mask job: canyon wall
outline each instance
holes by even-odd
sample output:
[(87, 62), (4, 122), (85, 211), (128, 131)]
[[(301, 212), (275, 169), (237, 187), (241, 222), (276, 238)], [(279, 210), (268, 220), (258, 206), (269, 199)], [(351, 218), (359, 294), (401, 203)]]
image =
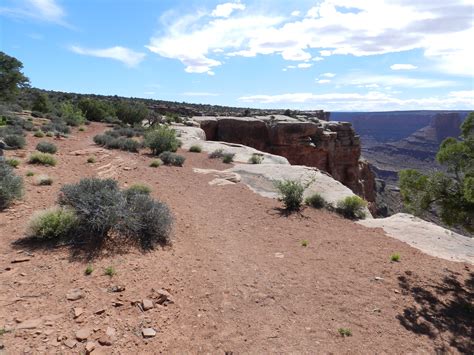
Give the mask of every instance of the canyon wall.
[(284, 116), (263, 116), (258, 118), (240, 117), (194, 117), (206, 134), (206, 139), (211, 140), (242, 144), (256, 149), (287, 158), (291, 164), (311, 166), (327, 172), (350, 189), (370, 202), (375, 201), (375, 183), (374, 176), (366, 162), (360, 160), (361, 149), (359, 137), (355, 133), (350, 123), (338, 122), (327, 122), (319, 119), (305, 120), (299, 120)]

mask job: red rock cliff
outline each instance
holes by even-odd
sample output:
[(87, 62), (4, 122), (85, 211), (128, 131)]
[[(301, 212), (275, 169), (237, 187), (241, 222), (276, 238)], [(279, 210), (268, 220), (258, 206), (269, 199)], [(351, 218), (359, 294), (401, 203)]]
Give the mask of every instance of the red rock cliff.
[(375, 182), (374, 175), (366, 162), (360, 160), (361, 150), (359, 138), (355, 133), (350, 123), (338, 122), (328, 122), (315, 119), (311, 121), (299, 121), (288, 117), (275, 119), (270, 117), (251, 118), (229, 117), (197, 117), (196, 120), (200, 122), (201, 128), (206, 132), (206, 139), (241, 144), (253, 147), (259, 150), (286, 157), (291, 164), (311, 166), (327, 172), (355, 192), (370, 202), (375, 201)]

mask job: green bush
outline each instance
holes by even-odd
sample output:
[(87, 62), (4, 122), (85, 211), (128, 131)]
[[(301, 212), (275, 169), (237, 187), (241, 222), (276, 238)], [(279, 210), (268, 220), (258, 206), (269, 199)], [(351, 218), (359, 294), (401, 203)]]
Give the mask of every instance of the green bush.
[(50, 132), (46, 132), (45, 136), (46, 134), (46, 137), (53, 137), (54, 136), (53, 132), (49, 131)]
[(360, 196), (348, 196), (342, 200), (338, 201), (336, 211), (337, 212), (346, 218), (353, 219), (362, 219), (366, 217), (365, 209), (367, 205), (366, 201), (359, 197)]
[(12, 159), (7, 159), (6, 162), (8, 165), (14, 168), (16, 168), (20, 165), (20, 161), (17, 159), (16, 159), (10, 158)]
[(145, 134), (145, 146), (151, 149), (151, 150), (154, 155), (158, 155), (166, 151), (171, 152), (176, 152), (176, 151), (180, 145), (180, 143), (176, 136), (176, 132), (172, 129), (166, 126), (159, 126), (158, 128), (149, 132)]
[(234, 153), (224, 153), (223, 156), (223, 162), (227, 164), (229, 164), (234, 161), (233, 160), (235, 155)]
[(202, 147), (199, 145), (192, 145), (189, 150), (189, 152), (199, 153), (202, 152)]
[(44, 239), (65, 239), (71, 236), (77, 227), (78, 223), (78, 219), (73, 210), (61, 207), (54, 207), (34, 214), (29, 223), (27, 233), (29, 237), (34, 237)]
[(23, 193), (23, 179), (15, 174), (12, 167), (5, 163), (0, 161), (0, 210), (2, 210), (9, 206), (14, 200), (22, 197)]
[(6, 135), (3, 140), (4, 140), (5, 144), (14, 149), (21, 149), (25, 146), (26, 142), (26, 141), (23, 135)]
[(41, 175), (37, 177), (35, 183), (39, 186), (48, 186), (52, 185), (53, 181), (54, 180), (50, 177), (46, 175)]
[(318, 193), (314, 193), (314, 194), (310, 196), (305, 199), (305, 203), (310, 206), (315, 208), (320, 209), (326, 207), (327, 204), (324, 198)]
[(31, 171), (28, 171), (26, 174), (27, 177), (31, 177), (35, 175), (35, 173)]
[(74, 126), (79, 126), (85, 123), (85, 116), (84, 116), (82, 111), (69, 102), (65, 102), (61, 104), (60, 108), (61, 116), (64, 120), (67, 125)]
[(44, 115), (44, 113), (37, 111), (32, 111), (31, 116), (37, 118), (42, 118)]
[(160, 160), (162, 159), (156, 159), (152, 161), (149, 166), (155, 168), (159, 167), (164, 163)]
[(54, 144), (49, 142), (43, 141), (44, 142), (39, 142), (36, 147), (36, 151), (37, 150), (43, 153), (55, 154), (57, 152), (57, 148)]
[(342, 337), (347, 337), (352, 336), (352, 332), (350, 328), (340, 328), (339, 327), (338, 332)]
[(303, 199), (303, 194), (305, 189), (303, 185), (299, 181), (287, 180), (277, 181), (276, 180), (275, 185), (285, 206), (288, 211), (295, 211), (300, 210)]
[(35, 131), (33, 135), (35, 136), (33, 137), (42, 138), (44, 137), (44, 132), (40, 130), (36, 131)]
[(148, 195), (150, 194), (152, 190), (149, 186), (142, 184), (133, 184), (133, 185), (126, 189), (125, 192), (127, 195), (134, 194), (143, 194)]
[(120, 137), (119, 134), (116, 138), (113, 134), (107, 133), (115, 131), (107, 131), (106, 134), (94, 136), (93, 141), (98, 145), (103, 146), (108, 149), (118, 149), (126, 151), (134, 152), (138, 152), (141, 147), (141, 143), (134, 140), (130, 138)]
[(87, 159), (87, 163), (88, 163), (92, 164), (96, 162), (96, 158), (94, 157), (90, 157)]
[(253, 153), (251, 157), (249, 159), (249, 163), (252, 164), (261, 164), (263, 162), (264, 158), (264, 156), (260, 154), (256, 153)]
[(84, 114), (88, 121), (94, 121), (108, 121), (106, 120), (112, 121), (111, 124), (117, 122), (117, 118), (113, 116), (115, 116), (115, 111), (111, 105), (108, 102), (87, 98), (80, 100), (78, 106)]
[(390, 256), (390, 260), (394, 262), (399, 262), (401, 258), (400, 254), (396, 253), (395, 253)]
[(140, 124), (149, 116), (149, 112), (145, 104), (139, 102), (137, 103), (131, 103), (122, 101), (117, 104), (116, 110), (116, 114), (118, 119), (124, 123), (133, 125), (134, 124)]
[(28, 163), (32, 164), (36, 164), (54, 166), (56, 165), (56, 160), (51, 154), (47, 153), (32, 153), (29, 158)]
[(63, 134), (69, 134), (71, 130), (69, 126), (62, 120), (58, 118), (56, 118), (47, 123), (42, 126), (42, 130), (46, 132), (58, 133)]
[(177, 166), (182, 166), (184, 163), (185, 159), (186, 158), (182, 156), (168, 151), (165, 151), (159, 155), (159, 157), (165, 166), (166, 165)]

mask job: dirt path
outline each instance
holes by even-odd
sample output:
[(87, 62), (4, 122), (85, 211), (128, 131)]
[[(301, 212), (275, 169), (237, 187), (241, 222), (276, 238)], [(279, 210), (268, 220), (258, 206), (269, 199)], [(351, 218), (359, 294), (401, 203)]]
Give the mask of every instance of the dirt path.
[[(28, 176), (25, 200), (0, 214), (0, 329), (12, 330), (0, 337), (7, 353), (78, 353), (84, 350), (85, 343), (74, 343), (76, 330), (91, 329), (89, 340), (96, 342), (96, 348), (106, 353), (254, 353), (399, 353), (468, 352), (474, 345), (469, 337), (473, 331), (472, 303), (474, 271), (470, 265), (437, 259), (386, 236), (379, 230), (366, 228), (323, 211), (306, 209), (299, 215), (284, 217), (278, 212), (279, 202), (256, 195), (242, 184), (230, 186), (208, 186), (212, 177), (193, 173), (192, 168), (224, 169), (228, 166), (199, 154), (183, 152), (187, 159), (184, 168), (162, 167), (155, 169), (148, 167), (151, 157), (116, 151), (96, 151), (96, 164), (85, 163), (89, 155), (70, 155), (74, 151), (95, 148), (90, 138), (105, 127), (94, 123), (84, 132), (77, 132), (70, 139), (56, 142), (59, 147), (59, 164), (52, 168), (32, 168), (22, 163), (19, 173), (23, 175), (29, 170), (47, 172), (56, 182), (50, 187), (35, 187)], [(92, 262), (95, 271), (89, 276), (83, 275), (88, 261), (72, 257), (68, 249), (28, 251), (11, 243), (23, 236), (26, 222), (33, 211), (53, 205), (61, 184), (78, 181), (81, 177), (96, 175), (105, 171), (103, 175), (117, 178), (123, 187), (139, 181), (153, 187), (153, 195), (169, 204), (175, 216), (173, 246), (144, 254), (135, 250), (119, 255), (105, 253)], [(174, 303), (142, 312), (136, 304), (144, 298), (154, 299), (159, 288), (171, 292)], [(66, 293), (75, 288), (82, 289), (84, 297), (75, 301), (66, 300)], [(159, 331), (154, 338), (144, 339), (139, 332), (148, 325)], [(112, 277), (105, 276), (103, 270), (112, 264), (118, 273)], [(388, 259), (395, 251), (401, 254), (401, 263), (392, 263)], [(353, 336), (341, 337), (338, 328), (350, 328)], [(112, 345), (99, 346), (97, 340), (106, 336)], [(29, 137), (28, 151), (32, 150), (39, 139)], [(28, 256), (30, 261), (11, 264), (15, 258)], [(83, 308), (83, 314), (74, 319), (73, 308)], [(111, 292), (111, 286), (125, 286), (123, 292)], [(308, 247), (301, 246), (302, 240), (308, 240)], [(23, 330), (25, 323), (36, 327)]]

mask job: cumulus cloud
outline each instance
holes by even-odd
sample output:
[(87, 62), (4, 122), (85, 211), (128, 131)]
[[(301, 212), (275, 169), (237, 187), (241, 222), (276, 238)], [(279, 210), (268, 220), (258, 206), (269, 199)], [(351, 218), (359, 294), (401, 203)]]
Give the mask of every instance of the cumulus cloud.
[(390, 69), (395, 70), (412, 70), (417, 69), (417, 66), (410, 64), (394, 64), (390, 66)]
[(331, 78), (335, 77), (336, 75), (336, 74), (328, 72), (326, 73), (321, 74), (322, 77)]
[(327, 84), (331, 82), (331, 80), (327, 79), (319, 79), (315, 81), (319, 84)]
[(216, 17), (222, 17), (226, 18), (230, 16), (234, 11), (235, 10), (245, 10), (246, 6), (245, 5), (238, 2), (236, 3), (226, 3), (217, 5), (215, 9), (212, 11), (211, 16)]
[(123, 47), (117, 46), (109, 48), (101, 49), (91, 49), (85, 48), (78, 46), (70, 46), (70, 50), (78, 54), (89, 56), (104, 58), (107, 58), (119, 61), (129, 67), (135, 67), (145, 58), (146, 54), (144, 53), (136, 52), (130, 49)]
[(361, 87), (376, 87), (373, 85), (391, 87), (421, 88), (423, 89), (430, 88), (437, 88), (448, 87), (456, 85), (456, 82), (449, 80), (442, 80), (421, 78), (417, 78), (395, 75), (380, 75), (360, 74), (355, 75), (348, 75), (340, 78), (338, 83), (342, 85), (353, 85)]
[(312, 67), (314, 65), (311, 63), (299, 63), (297, 66), (298, 68), (305, 69)]
[(249, 104), (253, 103), (274, 105), (278, 104), (287, 107), (287, 105), (295, 104), (299, 107), (316, 108), (331, 111), (371, 111), (383, 109), (384, 110), (409, 110), (432, 109), (448, 110), (451, 109), (472, 109), (472, 103), (474, 100), (474, 91), (452, 91), (448, 95), (406, 99), (397, 98), (391, 94), (375, 91), (370, 91), (366, 93), (326, 93), (322, 94), (306, 93), (289, 93), (274, 95), (253, 95), (240, 97), (239, 101)]
[(54, 23), (62, 25), (69, 26), (65, 21), (66, 13), (64, 9), (54, 0), (23, 0), (15, 2), (15, 6), (11, 7), (0, 7), (0, 14), (16, 17), (25, 18), (30, 18), (41, 21)]
[[(337, 55), (370, 56), (418, 49), (422, 51), (426, 57), (433, 61), (434, 66), (438, 71), (467, 76), (474, 76), (474, 46), (469, 45), (474, 35), (474, 28), (472, 20), (472, 0), (454, 0), (450, 2), (413, 0), (322, 0), (318, 5), (308, 10), (305, 17), (285, 16), (276, 16), (274, 11), (266, 13), (255, 13), (245, 9), (235, 16), (233, 11), (221, 12), (227, 17), (209, 17), (214, 11), (189, 15), (175, 16), (170, 20), (165, 32), (151, 38), (148, 49), (164, 57), (177, 59), (184, 63), (188, 72), (207, 72), (223, 63), (213, 58), (213, 50), (218, 48), (223, 50), (225, 55), (251, 57), (262, 55), (280, 54), (283, 59), (290, 61), (309, 61), (316, 51), (322, 58)], [(233, 5), (244, 7), (241, 3), (226, 3)], [(192, 70), (198, 60), (198, 70)]]

